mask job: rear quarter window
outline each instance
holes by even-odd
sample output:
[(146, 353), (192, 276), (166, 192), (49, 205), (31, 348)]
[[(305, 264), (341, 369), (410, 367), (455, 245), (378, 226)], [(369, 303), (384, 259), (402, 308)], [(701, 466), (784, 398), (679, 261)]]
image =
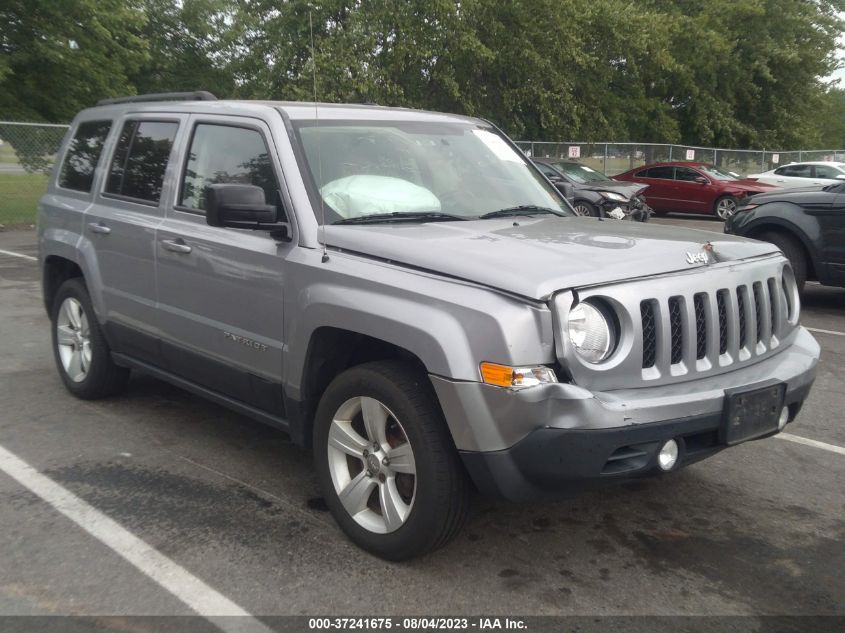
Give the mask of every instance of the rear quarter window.
[(158, 204), (167, 166), (178, 127), (178, 123), (168, 121), (130, 120), (125, 123), (117, 144), (111, 164), (106, 187), (107, 193), (142, 201)]
[(104, 144), (112, 125), (112, 121), (87, 121), (79, 124), (69, 145), (60, 171), (58, 185), (63, 188), (83, 192), (90, 192), (96, 170)]

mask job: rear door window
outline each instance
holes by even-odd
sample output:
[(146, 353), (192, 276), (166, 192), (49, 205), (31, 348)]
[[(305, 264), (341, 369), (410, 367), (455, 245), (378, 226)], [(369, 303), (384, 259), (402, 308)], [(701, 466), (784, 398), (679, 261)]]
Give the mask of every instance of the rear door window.
[(73, 137), (68, 147), (59, 177), (59, 186), (68, 189), (84, 192), (90, 192), (95, 173), (104, 144), (112, 125), (112, 121), (88, 121), (79, 124)]
[(204, 212), (206, 208), (206, 190), (209, 185), (227, 183), (247, 184), (261, 187), (264, 191), (266, 204), (279, 204), (278, 184), (267, 145), (262, 134), (254, 129), (231, 126), (223, 124), (200, 123), (195, 127), (185, 168), (179, 199), (179, 207), (197, 212)]
[(169, 121), (130, 120), (125, 123), (116, 147), (109, 172), (106, 188), (107, 193), (136, 200), (158, 204), (166, 170), (175, 136), (178, 128), (178, 123)]

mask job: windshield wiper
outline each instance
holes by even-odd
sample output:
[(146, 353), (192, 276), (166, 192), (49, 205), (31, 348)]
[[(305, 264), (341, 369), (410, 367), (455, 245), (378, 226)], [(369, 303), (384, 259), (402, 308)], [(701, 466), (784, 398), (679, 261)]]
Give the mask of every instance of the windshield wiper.
[(349, 224), (369, 224), (399, 222), (419, 222), (442, 221), (464, 221), (470, 218), (461, 216), (439, 212), (394, 212), (366, 215), (343, 219), (333, 222), (334, 225)]
[(517, 216), (523, 216), (541, 214), (550, 214), (560, 216), (564, 216), (565, 214), (550, 208), (534, 205), (519, 205), (512, 207), (506, 208), (480, 215), (478, 219), (486, 219), (502, 217)]

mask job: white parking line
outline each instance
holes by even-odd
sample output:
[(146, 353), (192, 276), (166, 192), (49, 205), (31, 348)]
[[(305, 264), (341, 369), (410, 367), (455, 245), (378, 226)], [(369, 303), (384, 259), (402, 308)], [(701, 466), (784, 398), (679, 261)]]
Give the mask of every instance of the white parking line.
[[(250, 631), (270, 633), (270, 629), (239, 606), (92, 506), (43, 474), (11, 452), (0, 446), (0, 469), (77, 525), (90, 535), (111, 549), (148, 577), (196, 612), (224, 631), (239, 632)], [(226, 616), (242, 616), (234, 618)]]
[(0, 254), (17, 257), (33, 261), (37, 261), (37, 257), (32, 256), (20, 253), (0, 249)]
[(807, 330), (818, 333), (840, 336), (845, 336), (845, 332), (834, 331), (830, 330), (815, 328), (805, 326)]
[(843, 455), (845, 455), (845, 448), (838, 446), (787, 433), (781, 432), (773, 437), (805, 445)]

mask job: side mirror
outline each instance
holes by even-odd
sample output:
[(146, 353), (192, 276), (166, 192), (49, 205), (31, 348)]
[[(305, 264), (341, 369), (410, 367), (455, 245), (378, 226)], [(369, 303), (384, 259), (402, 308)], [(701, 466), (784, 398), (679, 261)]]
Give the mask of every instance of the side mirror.
[(708, 179), (702, 176), (699, 176), (695, 178), (695, 182), (705, 185), (709, 183)]
[(571, 203), (574, 201), (574, 189), (573, 185), (565, 181), (561, 180), (562, 181), (556, 184), (558, 188), (563, 194), (566, 199)]
[(260, 187), (253, 185), (225, 183), (209, 185), (206, 189), (206, 223), (211, 226), (274, 231), (282, 231), (287, 238), (288, 224), (278, 222), (278, 214), (276, 205), (267, 205), (264, 190)]

